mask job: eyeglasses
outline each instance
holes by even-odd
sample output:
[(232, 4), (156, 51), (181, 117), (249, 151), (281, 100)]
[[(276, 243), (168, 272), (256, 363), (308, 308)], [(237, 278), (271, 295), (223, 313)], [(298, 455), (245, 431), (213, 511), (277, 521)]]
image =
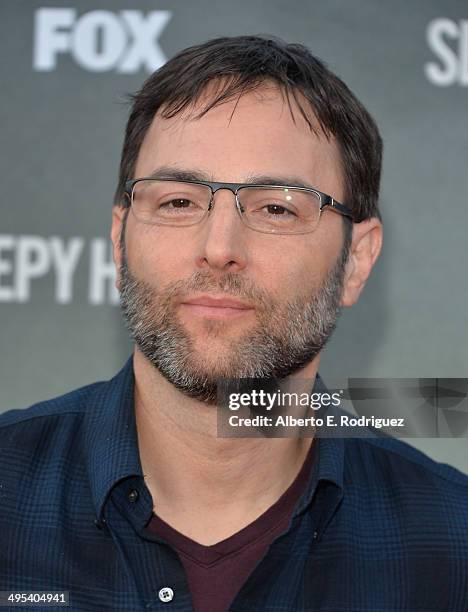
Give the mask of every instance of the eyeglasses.
[(183, 181), (171, 179), (138, 178), (125, 182), (125, 192), (129, 199), (132, 211), (138, 221), (149, 224), (179, 227), (188, 227), (202, 222), (214, 207), (214, 195), (218, 190), (227, 189), (235, 195), (236, 208), (243, 223), (251, 229), (259, 232), (273, 234), (304, 234), (312, 232), (316, 229), (323, 210), (328, 207), (335, 212), (355, 220), (351, 209), (338, 202), (332, 197), (315, 189), (296, 186), (274, 185), (261, 185), (213, 182)]

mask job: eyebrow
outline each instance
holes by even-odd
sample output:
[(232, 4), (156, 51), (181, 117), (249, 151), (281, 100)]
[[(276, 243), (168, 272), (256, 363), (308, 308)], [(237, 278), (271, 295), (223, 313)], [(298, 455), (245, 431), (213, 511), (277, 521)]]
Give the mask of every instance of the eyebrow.
[[(214, 181), (212, 176), (200, 170), (194, 169), (190, 170), (165, 166), (154, 169), (149, 175), (143, 178), (160, 179), (169, 179), (183, 181), (216, 182), (228, 182), (226, 181)], [(248, 184), (275, 185), (279, 185), (305, 187), (316, 189), (316, 187), (301, 177), (288, 175), (250, 175), (241, 183)]]

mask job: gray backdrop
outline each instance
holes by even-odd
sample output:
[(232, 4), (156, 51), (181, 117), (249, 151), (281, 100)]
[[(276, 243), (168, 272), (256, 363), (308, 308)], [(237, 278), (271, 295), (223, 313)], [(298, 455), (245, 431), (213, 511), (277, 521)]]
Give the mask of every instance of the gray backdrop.
[[(126, 116), (125, 95), (139, 87), (146, 76), (181, 48), (220, 35), (271, 33), (307, 46), (344, 79), (377, 119), (385, 144), (382, 197), (385, 237), (384, 250), (359, 304), (345, 314), (320, 366), (323, 377), (466, 377), (468, 352), (467, 299), (467, 192), (468, 10), (465, 2), (454, 0), (370, 1), (202, 0), (156, 0), (68, 1), (2, 0), (0, 27), (2, 213), (0, 219), (0, 306), (1, 312), (0, 411), (28, 405), (116, 373), (131, 350), (116, 302), (108, 236), (112, 201)], [(430, 455), (468, 471), (468, 445), (466, 439), (410, 440)]]

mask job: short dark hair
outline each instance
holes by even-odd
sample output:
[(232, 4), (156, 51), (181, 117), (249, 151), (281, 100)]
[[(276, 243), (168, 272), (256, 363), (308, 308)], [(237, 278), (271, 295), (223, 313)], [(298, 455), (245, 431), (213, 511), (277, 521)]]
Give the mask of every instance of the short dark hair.
[[(126, 130), (122, 152), (118, 185), (115, 196), (115, 204), (125, 205), (124, 186), (126, 181), (132, 178), (141, 144), (158, 110), (164, 118), (170, 118), (192, 106), (198, 101), (209, 83), (216, 82), (220, 85), (214, 88), (212, 97), (197, 116), (201, 116), (217, 105), (256, 88), (266, 80), (275, 82), (286, 96), (290, 108), (290, 95), (294, 99), (311, 130), (316, 131), (310, 119), (310, 109), (326, 137), (335, 136), (341, 155), (345, 190), (344, 203), (353, 210), (356, 221), (380, 216), (378, 202), (382, 155), (382, 140), (375, 122), (370, 114), (344, 83), (304, 46), (299, 44), (289, 44), (277, 38), (256, 36), (236, 36), (219, 38), (182, 50), (149, 77), (138, 92), (131, 97), (133, 102)], [(311, 105), (304, 109), (303, 98)]]

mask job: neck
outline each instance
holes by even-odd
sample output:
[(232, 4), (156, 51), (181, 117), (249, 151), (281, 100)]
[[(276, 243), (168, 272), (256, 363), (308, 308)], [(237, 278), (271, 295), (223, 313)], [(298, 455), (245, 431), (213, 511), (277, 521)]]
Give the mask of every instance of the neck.
[[(135, 386), (135, 409), (140, 457), (147, 485), (153, 498), (155, 514), (186, 535), (204, 543), (212, 543), (237, 531), (251, 522), (276, 502), (297, 476), (312, 442), (311, 438), (217, 438), (217, 406), (204, 404), (181, 393), (158, 372), (136, 348), (134, 358)], [(318, 358), (294, 376), (311, 380), (315, 379), (318, 362)]]

